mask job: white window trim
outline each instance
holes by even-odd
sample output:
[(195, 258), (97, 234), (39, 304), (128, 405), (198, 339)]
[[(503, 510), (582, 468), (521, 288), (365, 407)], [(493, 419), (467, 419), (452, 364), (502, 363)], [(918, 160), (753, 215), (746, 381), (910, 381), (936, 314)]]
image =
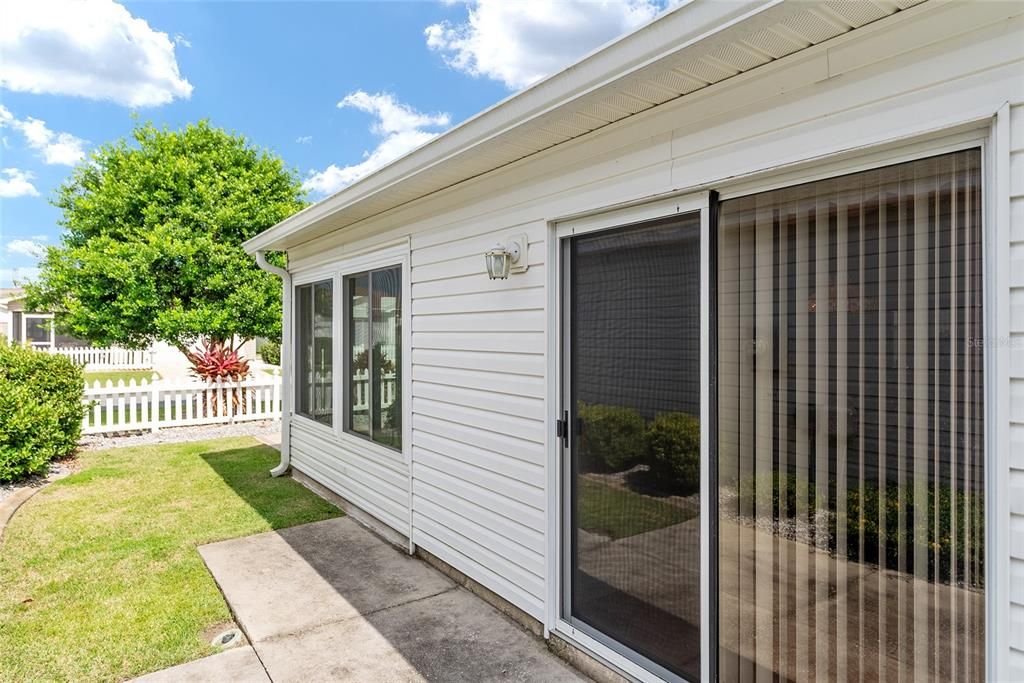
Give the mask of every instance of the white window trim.
[[(335, 433), (336, 413), (335, 402), (337, 397), (336, 380), (336, 372), (332, 377), (332, 425), (326, 425), (298, 411), (297, 379), (299, 370), (298, 357), (299, 352), (298, 335), (299, 330), (298, 321), (298, 299), (295, 295), (295, 290), (302, 286), (328, 281), (332, 281), (332, 338), (337, 332), (336, 306), (337, 294), (337, 284), (334, 277), (328, 274), (319, 274), (299, 282), (293, 281), (291, 295), (294, 307), (292, 328), (291, 333), (293, 337), (291, 346), (292, 350), (291, 368), (293, 368), (291, 380), (287, 389), (290, 393), (292, 418), (300, 421), (303, 428), (317, 433), (322, 437), (330, 437)], [(334, 339), (332, 339), (332, 354), (336, 353)], [(336, 360), (332, 357), (332, 366), (336, 366)]]
[[(46, 347), (49, 348), (55, 348), (55, 341), (56, 335), (53, 321), (55, 317), (53, 313), (36, 313), (22, 312), (21, 321), (21, 339), (23, 344), (27, 344), (34, 348)], [(28, 322), (30, 318), (40, 320), (50, 320), (48, 342), (33, 342), (29, 341), (27, 336)]]
[[(293, 271), (293, 290), (299, 286), (332, 279), (334, 295), (332, 305), (334, 366), (343, 369), (344, 352), (344, 280), (346, 276), (383, 268), (399, 266), (402, 270), (402, 404), (402, 450), (393, 449), (347, 432), (344, 428), (346, 396), (344, 371), (340, 370), (334, 374), (332, 426), (324, 425), (296, 412), (293, 414), (302, 420), (303, 427), (311, 429), (351, 450), (366, 453), (375, 458), (401, 463), (411, 470), (411, 271), (410, 246), (408, 240), (375, 249), (363, 251), (335, 261)], [(293, 343), (293, 367), (298, 368), (298, 345)], [(295, 406), (297, 383), (293, 380), (290, 386)]]
[[(702, 186), (720, 192), (719, 201), (971, 148), (982, 149), (982, 264), (984, 295), (984, 337), (998, 339), (1007, 322), (992, 313), (1007, 309), (1008, 267), (1005, 256), (1009, 226), (1009, 130), (1009, 111), (1006, 105), (990, 117), (849, 150), (841, 150), (780, 167), (772, 167)], [(993, 476), (1007, 468), (1005, 457), (999, 457), (998, 444), (1007, 444), (1008, 417), (999, 402), (1009, 400), (997, 378), (1009, 376), (1007, 353), (989, 349), (985, 361), (985, 465), (986, 489), (985, 532), (986, 544), (985, 645), (987, 678), (998, 679), (1008, 655), (1008, 568), (1002, 558), (1009, 557), (1008, 536), (1009, 513), (1006, 476)], [(547, 399), (549, 421), (561, 408), (562, 291), (561, 244), (564, 237), (679, 214), (707, 193), (682, 193), (628, 205), (608, 206), (583, 214), (555, 219), (548, 223), (548, 324)], [(625, 674), (645, 683), (664, 680), (616, 651), (577, 629), (562, 617), (562, 512), (561, 447), (551, 424), (546, 439), (548, 457), (547, 536), (545, 636), (553, 632)], [(711, 650), (709, 572), (710, 533), (707, 434), (702, 434), (701, 496), (702, 514), (701, 598), (702, 680), (709, 679)], [(701, 368), (703, 378), (709, 377), (710, 344), (708, 212), (702, 214), (701, 266)], [(706, 379), (701, 386), (701, 423), (709, 424), (710, 387)]]

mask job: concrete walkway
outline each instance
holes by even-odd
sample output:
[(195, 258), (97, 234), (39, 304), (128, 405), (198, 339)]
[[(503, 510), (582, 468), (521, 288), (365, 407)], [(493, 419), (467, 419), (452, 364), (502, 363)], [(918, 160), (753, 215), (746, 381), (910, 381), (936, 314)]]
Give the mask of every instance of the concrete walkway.
[(146, 682), (192, 680), (245, 681), (445, 681), (586, 681), (536, 640), (489, 605), (426, 564), (390, 546), (346, 517), (203, 546), (199, 550), (251, 644), (145, 677)]

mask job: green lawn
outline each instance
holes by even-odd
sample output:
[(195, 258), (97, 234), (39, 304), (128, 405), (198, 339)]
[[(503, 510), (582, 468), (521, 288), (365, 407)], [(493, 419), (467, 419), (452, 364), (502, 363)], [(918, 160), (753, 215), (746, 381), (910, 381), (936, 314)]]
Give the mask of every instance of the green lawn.
[(645, 495), (584, 476), (578, 479), (579, 524), (582, 529), (615, 539), (622, 538), (684, 522), (697, 516), (693, 512), (654, 497)]
[(204, 442), (123, 448), (81, 455), (82, 471), (46, 487), (23, 506), (7, 527), (0, 550), (0, 678), (4, 680), (110, 681), (128, 678), (208, 655), (213, 650), (201, 636), (207, 628), (231, 620), (230, 612), (195, 547), (201, 544), (339, 516), (340, 511), (289, 478), (271, 478), (267, 471), (278, 462), (278, 452), (247, 437)]
[(118, 380), (122, 380), (127, 384), (130, 379), (135, 379), (137, 384), (143, 379), (152, 380), (153, 370), (124, 370), (120, 371), (108, 371), (84, 372), (85, 382), (90, 386), (97, 380), (104, 384), (108, 379), (116, 385)]

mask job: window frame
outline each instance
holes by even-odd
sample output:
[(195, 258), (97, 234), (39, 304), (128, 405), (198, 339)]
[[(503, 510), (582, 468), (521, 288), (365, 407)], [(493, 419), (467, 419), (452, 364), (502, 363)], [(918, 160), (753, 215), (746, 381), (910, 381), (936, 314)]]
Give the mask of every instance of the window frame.
[[(293, 282), (292, 292), (295, 311), (292, 334), (293, 346), (293, 359), (292, 403), (294, 415), (300, 417), (320, 429), (332, 430), (336, 422), (336, 404), (337, 398), (336, 383), (337, 326), (337, 287), (336, 278), (322, 276), (299, 282)], [(300, 372), (306, 372), (300, 365), (301, 352), (299, 318), (299, 290), (305, 287), (311, 287), (312, 294), (317, 284), (331, 283), (331, 341), (330, 346), (332, 355), (331, 364), (331, 389), (332, 405), (330, 414), (331, 422), (325, 423), (315, 418), (311, 413), (301, 412), (299, 406), (300, 393), (298, 380)], [(313, 340), (313, 330), (311, 326), (310, 335)], [(315, 307), (315, 300), (310, 303)]]
[[(56, 334), (54, 324), (54, 313), (49, 313), (22, 312), (20, 324), (21, 330), (21, 341), (33, 348), (54, 348), (56, 343)], [(47, 340), (43, 341), (31, 341), (28, 337), (28, 331), (31, 318), (33, 322), (45, 321), (48, 334)]]
[[(338, 419), (338, 411), (345, 411), (348, 405), (344, 382), (334, 382), (333, 421), (330, 427), (298, 414), (295, 410), (298, 384), (292, 379), (288, 381), (288, 389), (291, 393), (291, 415), (300, 417), (301, 427), (353, 450), (358, 454), (411, 468), (411, 440), (412, 350), (411, 319), (411, 248), (408, 237), (376, 245), (369, 249), (328, 249), (313, 264), (292, 268), (292, 293), (301, 285), (333, 277), (335, 291), (342, 291), (344, 277), (361, 272), (391, 267), (401, 267), (403, 304), (401, 341), (403, 348), (402, 367), (402, 447), (400, 451), (343, 430), (343, 419)], [(343, 359), (344, 317), (343, 296), (334, 296), (333, 352)], [(298, 351), (297, 344), (293, 343), (289, 356), (293, 368), (297, 367)], [(295, 340), (294, 329), (291, 338)]]
[[(404, 316), (407, 303), (405, 292), (405, 270), (400, 263), (396, 263), (353, 272), (348, 272), (340, 275), (341, 287), (342, 335), (341, 339), (342, 359), (342, 391), (346, 400), (342, 405), (343, 412), (340, 426), (344, 434), (376, 445), (397, 453), (402, 453), (406, 442), (405, 427), (405, 397), (404, 388), (401, 384), (396, 387), (401, 411), (401, 447), (390, 446), (373, 438), (373, 424), (372, 411), (375, 398), (372, 383), (368, 383), (369, 434), (364, 434), (352, 429), (352, 416), (347, 400), (352, 379), (352, 359), (350, 351), (352, 327), (349, 323), (351, 316), (351, 283), (360, 276), (367, 276), (369, 340), (367, 350), (367, 371), (372, 378), (373, 348), (373, 275), (379, 272), (398, 269), (400, 279), (400, 312), (399, 321), (401, 335), (396, 340), (399, 346), (401, 361), (404, 365), (405, 342), (404, 337), (405, 325)], [(405, 367), (396, 367), (397, 374), (404, 385)]]

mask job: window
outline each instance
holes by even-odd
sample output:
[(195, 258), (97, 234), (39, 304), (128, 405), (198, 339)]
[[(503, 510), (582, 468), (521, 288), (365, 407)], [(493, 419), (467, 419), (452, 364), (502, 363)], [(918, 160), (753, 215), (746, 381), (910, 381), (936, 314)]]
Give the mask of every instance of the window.
[(402, 448), (401, 365), (401, 267), (396, 266), (345, 277), (346, 352), (346, 377), (348, 397), (345, 424), (345, 430), (398, 450)]
[(33, 346), (52, 346), (53, 342), (53, 321), (51, 315), (40, 315), (24, 313), (25, 339)]
[(719, 663), (721, 680), (754, 680), (771, 671), (784, 680), (984, 680), (984, 408), (982, 322), (981, 153), (974, 149), (722, 202), (718, 239), (718, 393)]
[(326, 425), (332, 425), (333, 360), (332, 335), (333, 315), (333, 284), (331, 279), (296, 287), (296, 337), (297, 341), (296, 398), (298, 413)]

